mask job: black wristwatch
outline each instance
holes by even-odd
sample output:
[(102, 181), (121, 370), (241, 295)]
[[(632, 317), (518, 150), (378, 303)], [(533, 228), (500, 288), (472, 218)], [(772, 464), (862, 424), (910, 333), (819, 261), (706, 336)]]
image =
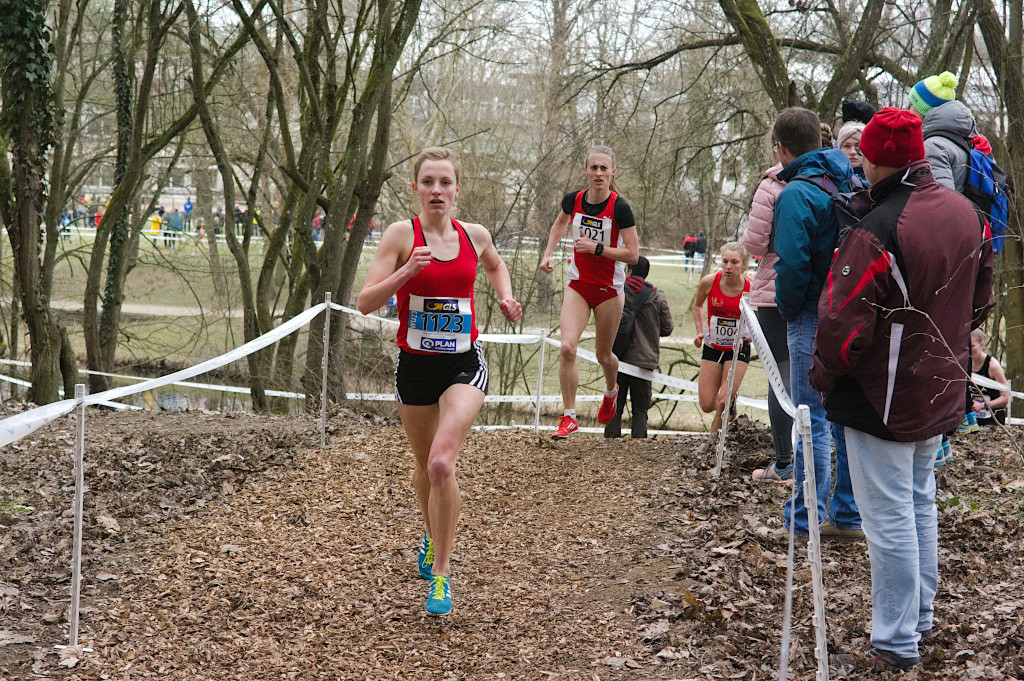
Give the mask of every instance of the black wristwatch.
[(595, 247), (595, 256), (596, 256), (600, 257), (602, 254), (604, 249), (604, 245), (602, 242), (598, 242)]

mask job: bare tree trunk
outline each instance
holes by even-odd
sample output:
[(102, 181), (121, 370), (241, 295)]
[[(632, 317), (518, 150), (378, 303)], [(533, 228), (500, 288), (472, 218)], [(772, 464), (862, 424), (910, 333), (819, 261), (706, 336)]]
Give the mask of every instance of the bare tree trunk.
[[(188, 35), (192, 65), (192, 88), (194, 101), (209, 145), (222, 175), (224, 184), (225, 221), (233, 214), (234, 182), (231, 163), (221, 142), (213, 119), (207, 104), (198, 16), (191, 0), (183, 3), (189, 25)], [(247, 255), (251, 229), (246, 224), (243, 229), (244, 245), (238, 243), (233, 229), (225, 229), (228, 246), (238, 265), (239, 282), (243, 299), (243, 329), (246, 342), (255, 339), (259, 334)], [(251, 354), (246, 358), (250, 375), (250, 392), (254, 411), (266, 411), (267, 407), (265, 391), (257, 355)], [(251, 212), (255, 206), (249, 206)]]
[(1011, 195), (1009, 223), (1003, 254), (1006, 295), (1002, 302), (1002, 311), (1006, 336), (1006, 378), (1020, 386), (1024, 381), (1024, 248), (1021, 243), (1024, 236), (1024, 199), (1020, 196), (1024, 185), (1024, 55), (1022, 28), (1022, 17), (1024, 6), (1023, 0), (1012, 0), (1006, 4), (1007, 26), (1003, 26), (992, 0), (982, 0), (978, 22), (995, 71), (1009, 122), (1006, 169), (1017, 195)]
[[(346, 244), (347, 223), (353, 214), (353, 199), (358, 181), (365, 169), (368, 152), (368, 137), (381, 100), (389, 93), (395, 67), (418, 17), (421, 0), (377, 0), (378, 21), (375, 46), (364, 86), (352, 111), (352, 121), (342, 158), (346, 159), (331, 193), (331, 203), (326, 222), (328, 231), (318, 258), (320, 277), (313, 290), (313, 301), (322, 301), (326, 292), (331, 290), (333, 299), (339, 302), (347, 300), (352, 284), (343, 289), (344, 271), (362, 249), (362, 237), (353, 236), (354, 243)], [(307, 408), (315, 408), (319, 401), (321, 374), (319, 369), (323, 351), (323, 316), (318, 316), (311, 322), (303, 383), (307, 397)], [(361, 205), (365, 214), (372, 215), (374, 204)], [(340, 399), (345, 396), (336, 385), (333, 399)]]

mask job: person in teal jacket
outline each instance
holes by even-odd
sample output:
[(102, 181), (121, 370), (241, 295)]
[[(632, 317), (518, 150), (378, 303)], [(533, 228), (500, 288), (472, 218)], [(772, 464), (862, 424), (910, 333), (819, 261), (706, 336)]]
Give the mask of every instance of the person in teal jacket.
[(776, 300), (781, 316), (789, 322), (795, 321), (802, 312), (817, 313), (818, 300), (830, 267), (833, 253), (837, 245), (838, 226), (834, 215), (832, 198), (826, 191), (810, 181), (799, 181), (798, 178), (819, 178), (835, 186), (839, 192), (848, 192), (853, 171), (848, 158), (839, 149), (817, 148), (797, 157), (780, 172), (778, 178), (787, 184), (776, 200), (774, 224), (775, 232), (775, 252), (780, 256), (774, 266), (776, 271)]
[[(773, 127), (773, 150), (783, 167), (777, 178), (787, 184), (776, 199), (774, 217), (774, 249), (778, 256), (776, 263), (776, 300), (779, 314), (787, 322), (787, 343), (790, 357), (791, 391), (794, 404), (808, 406), (811, 415), (817, 515), (822, 539), (851, 540), (863, 537), (860, 515), (853, 497), (842, 427), (828, 424), (819, 393), (810, 386), (809, 373), (815, 349), (815, 336), (818, 320), (818, 301), (829, 271), (839, 232), (831, 191), (849, 192), (853, 173), (849, 160), (841, 150), (821, 147), (820, 122), (813, 112), (800, 108), (789, 108), (780, 113)], [(798, 494), (786, 504), (784, 514), (787, 528), (791, 527), (797, 536), (808, 537), (809, 524), (803, 489), (804, 475), (803, 442), (797, 442), (794, 459), (794, 482)], [(836, 446), (836, 481), (833, 492), (831, 455), (833, 441)]]

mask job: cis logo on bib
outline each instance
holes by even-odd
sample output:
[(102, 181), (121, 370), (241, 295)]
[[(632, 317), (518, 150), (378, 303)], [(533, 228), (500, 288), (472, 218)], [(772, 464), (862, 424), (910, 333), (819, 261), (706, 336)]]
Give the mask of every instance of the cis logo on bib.
[(424, 311), (431, 312), (437, 313), (442, 312), (459, 312), (459, 304), (457, 299), (438, 299), (428, 298), (424, 300)]

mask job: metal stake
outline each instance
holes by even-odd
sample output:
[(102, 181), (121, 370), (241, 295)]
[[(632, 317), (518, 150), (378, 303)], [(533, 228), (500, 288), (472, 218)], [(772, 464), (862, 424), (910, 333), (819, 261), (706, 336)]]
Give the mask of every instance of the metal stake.
[(321, 393), (320, 430), (320, 445), (323, 449), (326, 444), (326, 423), (327, 401), (327, 390), (329, 351), (331, 314), (331, 303), (332, 293), (329, 291), (325, 293), (325, 313), (323, 339), (322, 378)]
[(75, 461), (75, 493), (73, 505), (74, 519), (74, 531), (72, 565), (71, 604), (69, 616), (70, 634), (70, 647), (78, 646), (79, 612), (81, 581), (81, 561), (83, 534), (84, 463), (84, 426), (86, 386), (82, 384), (76, 384), (75, 389), (76, 411), (76, 436), (74, 449)]
[(541, 335), (539, 355), (539, 361), (536, 398), (535, 411), (534, 428), (535, 434), (539, 434), (539, 423), (541, 408), (545, 356), (546, 340), (549, 332), (546, 328)]

